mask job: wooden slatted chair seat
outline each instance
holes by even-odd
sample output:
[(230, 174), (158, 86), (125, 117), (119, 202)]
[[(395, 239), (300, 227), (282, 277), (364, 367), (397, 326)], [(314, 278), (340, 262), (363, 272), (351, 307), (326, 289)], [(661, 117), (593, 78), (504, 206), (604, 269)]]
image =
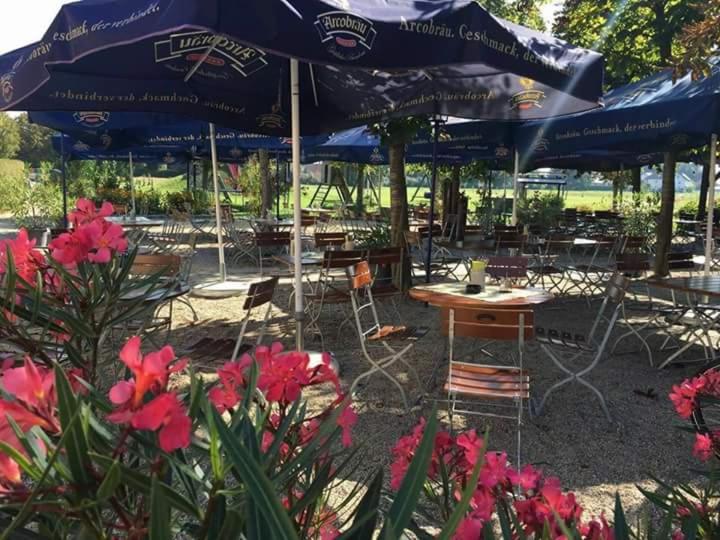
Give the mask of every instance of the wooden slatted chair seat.
[(379, 330), (366, 338), (370, 341), (397, 340), (418, 340), (425, 336), (429, 331), (429, 327), (416, 327), (399, 325), (397, 326), (382, 326)]
[(574, 334), (564, 331), (559, 331), (555, 329), (547, 329), (540, 327), (535, 327), (535, 336), (538, 342), (565, 347), (571, 349), (589, 351), (593, 351), (597, 348), (589, 343), (583, 334)]
[(453, 362), (448, 379), (444, 387), (445, 391), (464, 396), (512, 400), (529, 399), (530, 389), (530, 377), (528, 371), (515, 367), (489, 367), (461, 362)]

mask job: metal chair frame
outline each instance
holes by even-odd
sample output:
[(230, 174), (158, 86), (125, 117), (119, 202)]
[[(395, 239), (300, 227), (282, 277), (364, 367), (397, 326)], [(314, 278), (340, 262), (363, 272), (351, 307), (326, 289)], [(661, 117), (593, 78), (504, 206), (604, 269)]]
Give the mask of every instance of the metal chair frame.
[[(541, 349), (566, 376), (548, 389), (535, 409), (537, 414), (541, 414), (549, 397), (559, 389), (574, 382), (578, 383), (589, 389), (595, 394), (608, 421), (613, 422), (609, 411), (604, 394), (586, 378), (603, 358), (609, 340), (622, 309), (623, 300), (630, 283), (629, 279), (616, 272), (607, 283), (605, 297), (586, 339), (574, 339), (568, 334), (559, 335), (550, 331), (547, 336), (540, 337), (545, 331), (536, 330)], [(567, 366), (581, 358), (590, 356), (591, 360), (587, 366), (578, 371)], [(604, 321), (607, 325), (604, 332), (599, 336), (601, 325)], [(562, 359), (557, 353), (561, 349), (568, 355)]]
[[(409, 410), (406, 394), (400, 382), (386, 370), (398, 361), (402, 362), (414, 375), (419, 388), (422, 387), (418, 373), (415, 369), (404, 357), (414, 346), (414, 341), (400, 349), (393, 348), (386, 340), (378, 340), (384, 350), (385, 355), (376, 359), (370, 352), (370, 344), (375, 336), (381, 336), (384, 327), (381, 325), (375, 305), (372, 293), (372, 276), (367, 261), (362, 261), (357, 264), (347, 267), (346, 272), (349, 284), (349, 293), (355, 320), (357, 333), (359, 338), (363, 355), (371, 367), (356, 378), (351, 385), (350, 393), (353, 393), (361, 381), (378, 372), (382, 374), (393, 383), (400, 393), (405, 410)], [(370, 320), (368, 325), (363, 324), (363, 314), (367, 311), (370, 315)]]

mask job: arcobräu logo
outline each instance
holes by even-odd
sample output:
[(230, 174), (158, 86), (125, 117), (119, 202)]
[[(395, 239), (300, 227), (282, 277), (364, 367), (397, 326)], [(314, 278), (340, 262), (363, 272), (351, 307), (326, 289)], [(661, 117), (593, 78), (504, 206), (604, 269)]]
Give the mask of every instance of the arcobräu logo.
[(314, 24), (319, 33), (322, 43), (326, 44), (329, 52), (333, 55), (344, 60), (353, 60), (361, 57), (372, 49), (377, 32), (373, 27), (372, 22), (364, 18), (345, 11), (332, 11), (318, 15)]
[[(217, 75), (212, 72), (227, 72), (228, 67), (246, 78), (267, 65), (264, 52), (247, 46), (225, 37), (220, 37), (207, 32), (188, 32), (190, 33), (172, 34), (167, 39), (155, 42), (155, 59), (156, 63), (168, 64), (171, 68), (188, 72), (198, 61), (203, 60), (203, 64), (195, 74), (211, 78)], [(207, 51), (212, 47), (211, 53)]]
[(257, 117), (258, 126), (265, 128), (278, 129), (284, 127), (286, 124), (286, 120), (282, 112), (280, 105), (277, 104), (272, 106), (272, 112), (270, 113), (262, 114)]
[(99, 127), (107, 123), (110, 118), (110, 113), (101, 111), (84, 111), (80, 112), (75, 112), (73, 116), (74, 120), (79, 124), (86, 127), (93, 128)]
[(14, 86), (12, 82), (12, 78), (14, 75), (14, 73), (10, 73), (5, 75), (0, 78), (0, 94), (2, 98), (5, 103), (9, 103), (13, 99), (14, 95)]
[(544, 92), (534, 88), (535, 82), (534, 80), (527, 78), (520, 78), (518, 82), (524, 89), (524, 90), (513, 95), (510, 99), (510, 109), (527, 110), (534, 107), (538, 108), (542, 108), (542, 103), (546, 96)]
[(371, 154), (369, 159), (371, 163), (379, 163), (385, 160), (379, 148), (375, 147), (372, 151), (372, 154)]

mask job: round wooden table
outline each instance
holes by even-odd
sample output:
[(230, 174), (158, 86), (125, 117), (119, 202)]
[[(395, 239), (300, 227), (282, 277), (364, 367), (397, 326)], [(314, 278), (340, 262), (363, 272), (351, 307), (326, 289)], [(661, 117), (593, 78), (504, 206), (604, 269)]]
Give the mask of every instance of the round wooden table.
[(433, 306), (447, 309), (454, 308), (513, 308), (533, 306), (542, 304), (552, 300), (555, 296), (544, 289), (534, 288), (516, 288), (510, 293), (499, 293), (500, 287), (496, 285), (487, 285), (484, 292), (477, 294), (468, 294), (464, 291), (469, 282), (455, 282), (423, 285), (414, 287), (409, 290), (409, 296), (415, 300), (421, 301)]

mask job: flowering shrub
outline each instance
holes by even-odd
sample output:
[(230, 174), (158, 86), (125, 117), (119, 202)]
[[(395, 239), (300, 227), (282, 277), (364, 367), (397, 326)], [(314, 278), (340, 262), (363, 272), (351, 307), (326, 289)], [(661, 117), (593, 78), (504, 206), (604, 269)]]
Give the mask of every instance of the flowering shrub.
[(160, 276), (149, 276), (132, 280), (126, 279), (134, 260), (134, 252), (129, 253), (128, 242), (120, 225), (109, 222), (105, 218), (112, 214), (112, 205), (104, 202), (98, 209), (91, 201), (80, 199), (68, 217), (73, 229), (61, 234), (50, 243), (47, 253), (39, 251), (22, 228), (16, 238), (0, 241), (0, 278), (4, 291), (0, 298), (0, 330), (5, 341), (30, 354), (35, 361), (50, 367), (54, 360), (64, 358), (83, 371), (87, 381), (94, 382), (97, 366), (107, 355), (107, 343), (112, 331), (126, 322), (144, 317), (154, 306), (143, 301), (143, 294), (136, 294), (139, 289), (149, 294), (160, 286)]
[[(436, 503), (443, 519), (450, 520), (465, 490), (470, 489), (471, 497), (455, 535), (456, 539), (468, 540), (481, 538), (486, 530), (491, 530), (492, 518), (500, 514), (503, 522), (509, 527), (511, 513), (516, 531), (522, 530), (523, 536), (535, 538), (567, 538), (568, 531), (572, 531), (573, 537), (591, 540), (615, 540), (614, 532), (602, 516), (599, 520), (582, 521), (583, 510), (572, 493), (563, 493), (558, 478), (545, 478), (540, 471), (528, 465), (519, 470), (510, 466), (505, 452), (486, 452), (486, 443), (473, 429), (455, 436), (442, 430), (435, 435), (428, 473), (424, 488), (428, 500)], [(399, 489), (426, 428), (426, 421), (422, 419), (410, 435), (400, 438), (393, 450), (394, 461), (391, 466), (391, 488)]]

